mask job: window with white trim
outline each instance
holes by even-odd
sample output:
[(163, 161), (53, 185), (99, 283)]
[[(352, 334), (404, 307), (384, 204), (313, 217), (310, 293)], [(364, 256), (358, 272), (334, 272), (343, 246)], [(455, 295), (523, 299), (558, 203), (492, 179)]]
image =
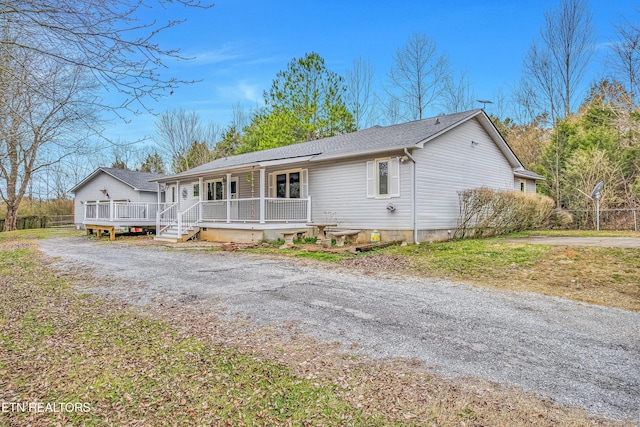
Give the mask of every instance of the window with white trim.
[(238, 197), (238, 177), (232, 177), (230, 183), (230, 199), (237, 199)]
[(367, 162), (367, 198), (383, 198), (400, 197), (399, 159), (386, 157)]
[(222, 179), (218, 179), (214, 180), (210, 180), (205, 182), (206, 192), (206, 200), (224, 200), (224, 184)]
[(199, 198), (199, 191), (200, 189), (199, 184), (198, 182), (194, 182), (193, 184), (192, 182), (192, 198)]
[(288, 198), (295, 199), (307, 197), (307, 169), (294, 169), (290, 170), (273, 172), (269, 174), (269, 196), (277, 198)]

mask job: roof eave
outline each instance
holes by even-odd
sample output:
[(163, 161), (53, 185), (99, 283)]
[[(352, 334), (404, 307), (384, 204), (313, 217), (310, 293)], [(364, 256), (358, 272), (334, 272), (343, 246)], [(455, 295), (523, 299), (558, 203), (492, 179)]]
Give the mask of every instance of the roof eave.
[(536, 172), (529, 171), (525, 169), (520, 169), (518, 170), (514, 170), (514, 176), (538, 180), (546, 180), (546, 178), (545, 177), (535, 173)]
[(414, 143), (409, 143), (401, 146), (387, 147), (374, 150), (370, 150), (359, 152), (346, 153), (327, 156), (320, 155), (310, 160), (311, 162), (331, 160), (336, 160), (343, 159), (347, 158), (360, 157), (368, 155), (372, 155), (394, 151), (398, 151), (402, 150), (406, 148), (413, 148), (417, 145)]
[(170, 175), (149, 180), (151, 182), (166, 183), (171, 182), (180, 181), (184, 179), (188, 179), (197, 178), (204, 175), (208, 175), (213, 173), (243, 169), (260, 166), (259, 162), (250, 163), (221, 168), (217, 168), (188, 173), (184, 172), (180, 174)]

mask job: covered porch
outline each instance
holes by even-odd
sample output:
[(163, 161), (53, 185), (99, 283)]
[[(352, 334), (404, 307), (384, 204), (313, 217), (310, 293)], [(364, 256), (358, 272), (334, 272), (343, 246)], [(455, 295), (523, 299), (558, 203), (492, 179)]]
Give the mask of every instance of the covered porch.
[(298, 168), (270, 172), (265, 168), (245, 168), (231, 172), (211, 172), (192, 178), (182, 176), (178, 179), (172, 180), (168, 179), (158, 180), (158, 194), (166, 194), (167, 201), (166, 207), (157, 213), (157, 238), (180, 241), (188, 239), (201, 230), (209, 231), (200, 237), (212, 238), (211, 229), (226, 230), (228, 236), (230, 230), (285, 230), (293, 228), (306, 228), (306, 224), (312, 222), (311, 212), (311, 198), (307, 193), (307, 170)]

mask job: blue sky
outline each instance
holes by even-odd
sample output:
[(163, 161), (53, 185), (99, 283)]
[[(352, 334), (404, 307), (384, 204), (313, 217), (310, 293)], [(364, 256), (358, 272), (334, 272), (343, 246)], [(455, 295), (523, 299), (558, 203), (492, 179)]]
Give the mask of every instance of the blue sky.
[[(178, 7), (165, 11), (150, 9), (146, 12), (160, 21), (168, 19), (168, 12), (174, 18), (186, 18), (187, 22), (163, 34), (158, 40), (165, 48), (181, 48), (183, 55), (196, 58), (190, 61), (169, 62), (170, 68), (167, 73), (186, 79), (203, 80), (197, 84), (181, 87), (171, 96), (149, 106), (159, 113), (169, 109), (197, 110), (204, 122), (213, 121), (224, 127), (230, 122), (232, 105), (240, 102), (246, 109), (261, 104), (263, 90), (268, 89), (277, 72), (284, 69), (292, 58), (314, 51), (323, 57), (328, 68), (343, 75), (357, 57), (361, 57), (375, 65), (377, 82), (385, 81), (395, 50), (404, 45), (411, 32), (421, 32), (436, 42), (440, 51), (447, 54), (454, 71), (467, 71), (478, 99), (491, 99), (500, 91), (508, 95), (511, 86), (519, 79), (522, 59), (544, 22), (544, 12), (558, 5), (558, 0), (410, 1), (299, 1), (217, 0), (214, 8), (206, 10)], [(590, 79), (603, 72), (603, 58), (607, 46), (614, 38), (613, 23), (620, 23), (623, 17), (633, 20), (638, 16), (640, 2), (624, 0), (591, 0), (591, 6), (599, 49), (590, 71)], [(106, 129), (109, 137), (124, 142), (153, 136), (155, 118), (148, 113), (132, 117), (129, 124), (115, 122)]]

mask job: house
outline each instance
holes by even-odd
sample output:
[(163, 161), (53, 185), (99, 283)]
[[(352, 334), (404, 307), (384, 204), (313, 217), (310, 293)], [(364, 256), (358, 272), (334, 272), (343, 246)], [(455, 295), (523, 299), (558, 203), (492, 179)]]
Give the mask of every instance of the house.
[(459, 212), (458, 191), (482, 187), (535, 193), (537, 180), (544, 178), (526, 170), (482, 109), (469, 111), (384, 127), (378, 126), (344, 135), (218, 159), (182, 173), (153, 179), (166, 193), (166, 207), (158, 216), (157, 238), (183, 240), (199, 232), (199, 239), (214, 241), (252, 242), (276, 239), (287, 233), (299, 231), (318, 231), (316, 225), (359, 230), (358, 240), (369, 241), (371, 231), (378, 231), (382, 240), (399, 240), (415, 242), (448, 238), (456, 226)]
[(165, 196), (158, 192), (158, 185), (149, 180), (159, 178), (164, 175), (103, 167), (99, 167), (72, 188), (69, 192), (74, 193), (74, 222), (78, 228), (110, 230), (113, 236), (114, 229), (121, 227), (156, 228), (156, 212), (165, 206), (162, 200)]

